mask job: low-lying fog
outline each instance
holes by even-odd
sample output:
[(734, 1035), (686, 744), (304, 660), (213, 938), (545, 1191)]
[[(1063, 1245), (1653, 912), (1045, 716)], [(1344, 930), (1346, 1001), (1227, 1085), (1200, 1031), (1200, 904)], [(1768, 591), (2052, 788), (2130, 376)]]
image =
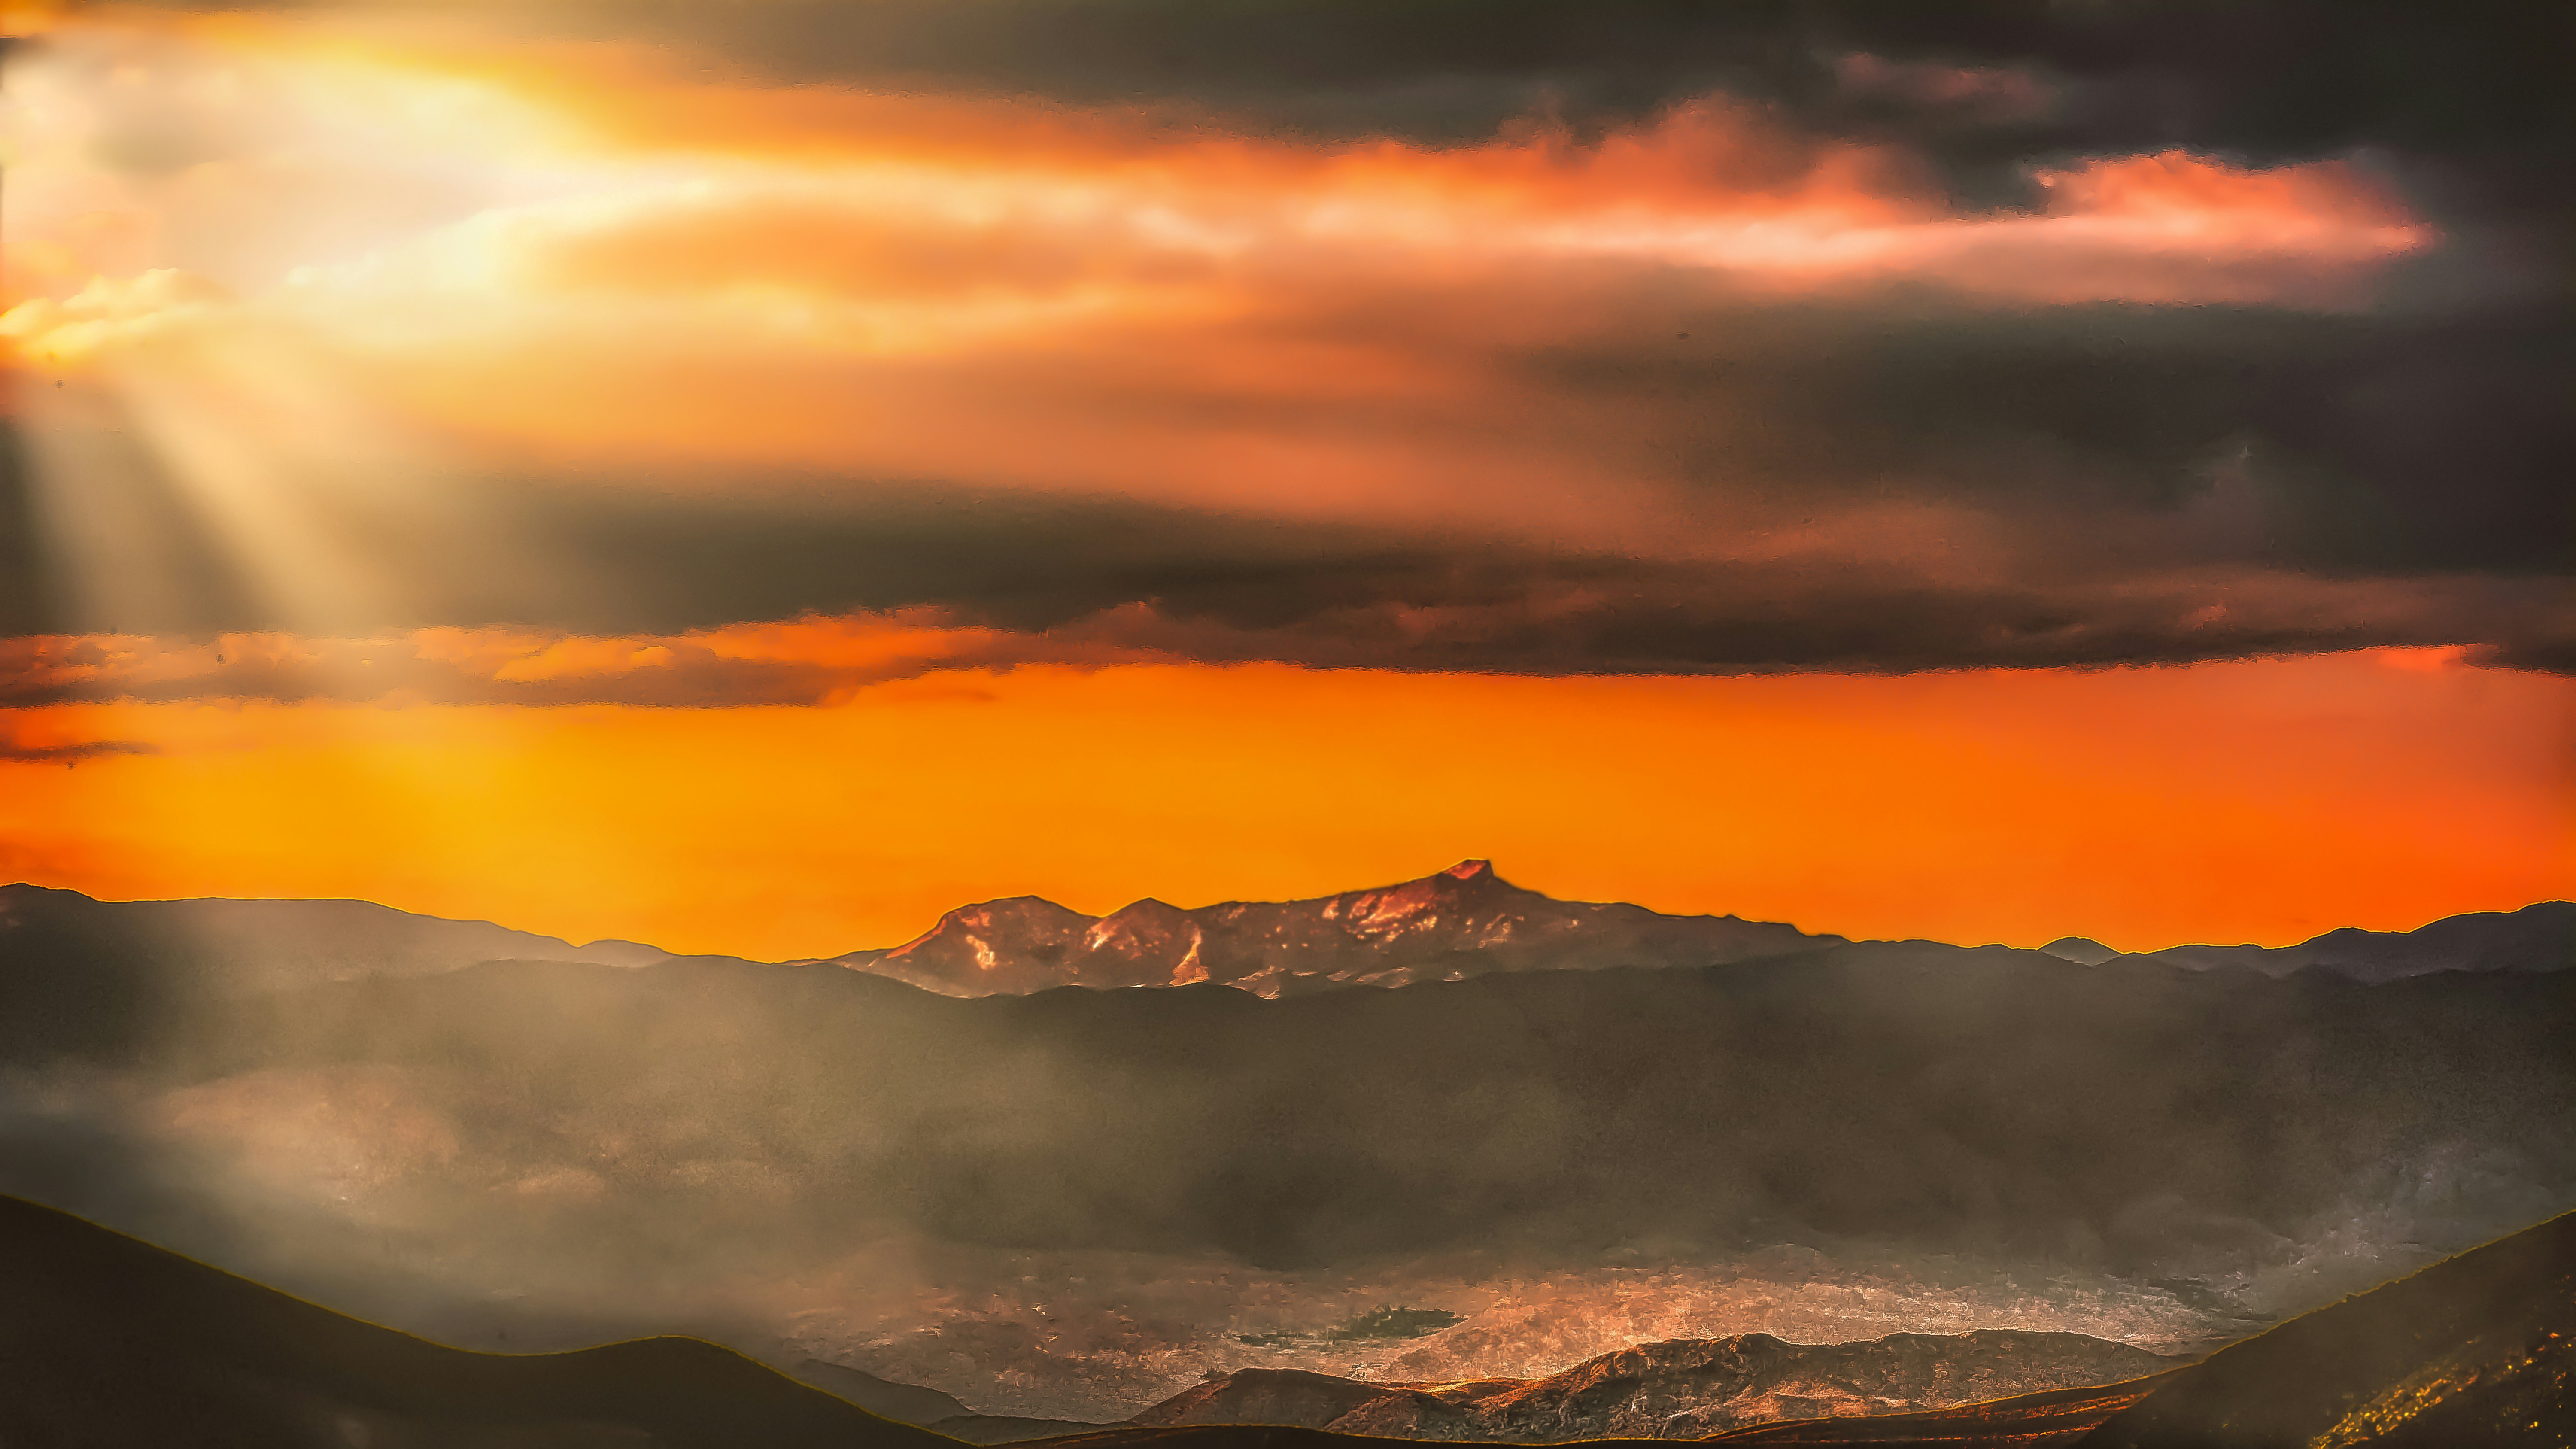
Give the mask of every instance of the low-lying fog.
[[(1407, 1381), (1543, 1374), (1636, 1341), (1763, 1331), (1804, 1343), (2000, 1327), (2076, 1331), (2168, 1352), (2211, 1345), (2576, 1204), (2576, 973), (2451, 973), (2376, 985), (1940, 947), (1850, 947), (1785, 963), (1521, 976), (1266, 1002), (1214, 986), (955, 1000), (828, 966), (496, 962), (452, 971), (233, 990), (112, 954), (84, 963), (73, 940), (12, 977), (0, 1184), (344, 1309), (474, 1348), (540, 1349), (648, 1332), (695, 1331), (784, 1365), (812, 1355), (941, 1390), (986, 1413), (1117, 1419), (1213, 1372), (1260, 1364)], [(1351, 1335), (1352, 1323), (1383, 1307), (1428, 1310), (1411, 1337)]]

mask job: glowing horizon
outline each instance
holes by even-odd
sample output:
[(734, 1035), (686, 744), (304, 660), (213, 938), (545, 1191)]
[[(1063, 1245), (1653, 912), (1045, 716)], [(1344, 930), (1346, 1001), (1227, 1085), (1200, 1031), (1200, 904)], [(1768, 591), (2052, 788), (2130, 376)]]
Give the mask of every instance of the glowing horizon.
[[(560, 934), (779, 958), (894, 944), (966, 901), (1027, 891), (1096, 913), (1136, 899), (1287, 899), (1409, 877), (1472, 855), (1549, 894), (1769, 918), (1852, 936), (2288, 943), (2343, 924), (2385, 929), (2576, 893), (2574, 612), (2548, 554), (2546, 493), (2477, 451), (2519, 397), (2480, 347), (2481, 222), (2387, 147), (2243, 149), (2206, 139), (2083, 140), (2082, 77), (2042, 66), (1819, 52), (1812, 103), (1696, 83), (1603, 117), (1525, 104), (1487, 125), (1316, 133), (1199, 95), (1114, 99), (1033, 85), (794, 73), (740, 35), (574, 40), (533, 18), (345, 5), (284, 14), (106, 7), (50, 17), (9, 67), (8, 408), (27, 458), (23, 524), (44, 567), (0, 640), (0, 872), (106, 895), (341, 894)], [(2502, 502), (2452, 508), (2448, 478), (2474, 463)]]

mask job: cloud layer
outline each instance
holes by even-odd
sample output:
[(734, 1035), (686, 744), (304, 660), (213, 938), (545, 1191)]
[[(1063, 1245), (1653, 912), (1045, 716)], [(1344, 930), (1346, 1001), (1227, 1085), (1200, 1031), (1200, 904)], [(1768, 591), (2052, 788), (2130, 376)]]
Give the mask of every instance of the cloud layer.
[[(2138, 9), (1990, 6), (1932, 22), (1859, 9), (1479, 13), (1137, 3), (826, 7), (787, 1), (624, 20), (575, 3), (428, 21), (382, 6), (212, 19), (140, 11), (59, 32), (21, 68), (29, 158), (12, 220), (39, 291), (0, 322), (21, 353), (23, 456), (0, 500), (20, 555), (0, 632), (185, 636), (285, 633), (317, 660), (446, 628), (677, 650), (662, 669), (508, 682), (412, 655), (425, 698), (826, 699), (858, 676), (824, 659), (751, 663), (660, 641), (813, 614), (792, 636), (913, 628), (980, 664), (1163, 658), (1543, 673), (2072, 666), (2404, 645), (2463, 645), (2487, 661), (2560, 669), (2575, 654), (2566, 307), (2528, 258), (2555, 215), (2521, 183), (2535, 131), (2517, 59), (2432, 36), (2388, 79), (2325, 42), (2297, 106), (2266, 97), (2259, 59), (2300, 43), (2292, 9), (2210, 16), (2235, 49)], [(309, 663), (217, 671), (247, 695), (346, 697), (346, 670)], [(106, 687), (33, 670), (16, 695)], [(2453, 84), (2484, 61), (2500, 68), (2473, 98)]]

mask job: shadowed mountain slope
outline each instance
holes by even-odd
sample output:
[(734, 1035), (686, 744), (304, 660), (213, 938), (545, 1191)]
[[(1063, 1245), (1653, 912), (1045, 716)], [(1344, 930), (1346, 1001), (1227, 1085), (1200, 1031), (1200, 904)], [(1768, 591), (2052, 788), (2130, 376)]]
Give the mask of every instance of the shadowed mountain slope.
[(925, 1427), (942, 1420), (973, 1416), (973, 1411), (952, 1396), (933, 1389), (891, 1381), (855, 1368), (807, 1357), (786, 1370), (793, 1377), (886, 1418)]
[(881, 1418), (709, 1343), (675, 1338), (637, 1340), (567, 1353), (521, 1356), (472, 1354), (364, 1323), (23, 1200), (0, 1197), (0, 1444), (104, 1449), (185, 1444), (206, 1449), (370, 1446), (374, 1449), (570, 1449), (763, 1445), (763, 1449), (937, 1449), (954, 1441)]
[(1486, 860), (1469, 860), (1421, 880), (1297, 902), (1230, 902), (1186, 910), (1147, 898), (1104, 917), (1090, 917), (1033, 896), (986, 902), (951, 911), (923, 936), (891, 950), (854, 952), (835, 961), (954, 996), (1023, 993), (1065, 984), (1104, 987), (1216, 982), (1271, 997), (1338, 986), (1410, 984), (1504, 971), (1716, 964), (1836, 945), (1844, 939), (1731, 916), (1668, 916), (1629, 904), (1560, 901), (1504, 882)]
[(492, 924), (430, 917), (357, 900), (192, 900), (109, 902), (68, 891), (17, 883), (0, 887), (0, 1051), (112, 1052), (129, 1043), (140, 1023), (177, 1014), (207, 997), (277, 990), (369, 977), (439, 974), (495, 959), (547, 960), (634, 967), (667, 958), (659, 949), (630, 942), (600, 941), (581, 946)]
[(2576, 1437), (2576, 1213), (2570, 1213), (2285, 1324), (2218, 1352), (2083, 1440), (2088, 1449), (2192, 1449), (2206, 1445), (2422, 1446), (2563, 1446)]
[(1795, 1345), (1766, 1334), (1639, 1344), (1537, 1380), (1495, 1379), (1448, 1384), (1364, 1382), (1283, 1370), (1244, 1370), (1186, 1391), (1135, 1416), (1138, 1424), (1277, 1423), (1399, 1438), (1537, 1443), (1622, 1436), (1654, 1438), (1697, 1437), (1751, 1423), (1829, 1414), (1865, 1414), (1948, 1406), (2030, 1392), (2096, 1385), (2153, 1374), (2177, 1361), (2122, 1344), (2075, 1334), (1988, 1330), (1958, 1335), (1895, 1334), (1875, 1340), (1827, 1345)]
[(929, 1427), (942, 1434), (974, 1444), (1015, 1444), (1046, 1438), (1058, 1438), (1108, 1427), (1093, 1422), (1034, 1418), (1020, 1416), (967, 1414), (939, 1421)]
[[(121, 1088), (234, 1132), (378, 1101), (411, 1126), (402, 1138), (352, 1124), (371, 1180), (455, 1201), (443, 1220), (485, 1242), (559, 1231), (587, 1262), (632, 1244), (639, 1266), (721, 1240), (789, 1258), (891, 1223), (985, 1245), (1225, 1250), (1271, 1266), (1475, 1244), (1582, 1250), (1646, 1241), (1714, 1247), (1856, 1236), (1940, 1251), (2025, 1251), (2170, 1278), (2281, 1260), (2329, 1228), (2442, 1250), (2567, 1207), (2576, 1157), (2576, 973), (2446, 973), (2366, 986), (2333, 976), (2076, 965), (2035, 951), (1869, 942), (1719, 967), (1527, 973), (1270, 1000), (1218, 986), (953, 999), (837, 967), (678, 961), (630, 969), (511, 961), (434, 975), (366, 978), (231, 1000), (135, 1035)], [(577, 1172), (595, 1193), (549, 1198), (536, 1187)], [(700, 1225), (683, 1240), (646, 1232), (657, 1213)]]

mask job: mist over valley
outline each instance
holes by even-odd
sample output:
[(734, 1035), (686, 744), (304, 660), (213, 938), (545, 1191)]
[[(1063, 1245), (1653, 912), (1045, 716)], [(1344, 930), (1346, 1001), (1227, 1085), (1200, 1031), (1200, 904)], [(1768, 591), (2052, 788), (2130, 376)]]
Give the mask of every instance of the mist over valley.
[[(783, 1366), (812, 1359), (943, 1392), (981, 1414), (1104, 1424), (1218, 1374), (1288, 1369), (1384, 1383), (1544, 1377), (1640, 1343), (1767, 1334), (1799, 1345), (2012, 1329), (2191, 1355), (2576, 1204), (2576, 988), (2564, 905), (2259, 956), (2165, 952), (2082, 963), (2042, 951), (1808, 937), (1782, 927), (1548, 901), (1473, 863), (1415, 884), (1267, 910), (1269, 939), (1330, 970), (1271, 971), (1250, 948), (1231, 957), (1276, 997), (1210, 981), (1136, 989), (1042, 984), (1035, 952), (971, 908), (922, 939), (1014, 960), (1018, 989), (947, 995), (835, 960), (772, 964), (563, 943), (344, 903), (110, 903), (19, 886), (0, 893), (0, 992), (10, 1105), (0, 1185), (375, 1319), (474, 1347), (566, 1347), (647, 1331), (698, 1331)], [(1399, 1334), (1336, 1332), (1390, 1306), (1426, 1311)]]

